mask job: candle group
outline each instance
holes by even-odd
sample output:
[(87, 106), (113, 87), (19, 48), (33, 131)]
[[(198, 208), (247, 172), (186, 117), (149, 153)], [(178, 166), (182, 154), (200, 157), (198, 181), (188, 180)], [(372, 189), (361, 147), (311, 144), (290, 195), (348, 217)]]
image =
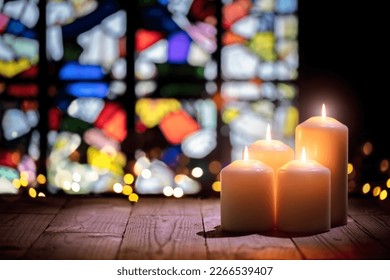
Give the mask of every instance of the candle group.
[(328, 231), (333, 226), (345, 225), (347, 221), (347, 176), (348, 154), (348, 128), (333, 118), (326, 117), (324, 105), (322, 116), (313, 117), (300, 124), (296, 128), (295, 156), (292, 148), (278, 140), (271, 140), (269, 127), (267, 127), (266, 139), (257, 141), (249, 145), (248, 152), (244, 152), (244, 160), (235, 161), (221, 170), (221, 226), (222, 230), (238, 232), (257, 232), (275, 229), (286, 232), (295, 233), (316, 233)]

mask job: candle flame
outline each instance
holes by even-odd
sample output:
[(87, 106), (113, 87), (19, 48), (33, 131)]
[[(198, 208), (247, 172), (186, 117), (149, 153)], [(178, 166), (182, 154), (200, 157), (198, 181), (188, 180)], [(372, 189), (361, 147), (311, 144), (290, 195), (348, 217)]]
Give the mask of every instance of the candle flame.
[(302, 162), (306, 162), (306, 151), (304, 146), (302, 149), (301, 160)]
[(249, 155), (248, 148), (249, 147), (245, 146), (243, 156), (243, 160), (248, 160), (249, 159)]
[(269, 122), (267, 125), (266, 134), (266, 141), (269, 142), (271, 141), (271, 130)]
[(325, 104), (322, 104), (322, 118), (326, 118), (326, 109)]

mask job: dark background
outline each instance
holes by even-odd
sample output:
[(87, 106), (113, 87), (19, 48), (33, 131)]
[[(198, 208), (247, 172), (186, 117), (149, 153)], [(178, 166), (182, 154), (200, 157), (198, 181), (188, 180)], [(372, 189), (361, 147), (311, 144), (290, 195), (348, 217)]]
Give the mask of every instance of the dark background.
[(336, 118), (348, 126), (350, 130), (350, 155), (358, 153), (362, 143), (366, 141), (372, 142), (374, 148), (373, 155), (380, 158), (384, 158), (389, 156), (390, 139), (385, 136), (390, 128), (387, 97), (389, 90), (389, 47), (385, 41), (388, 36), (388, 25), (384, 21), (390, 16), (385, 14), (387, 9), (377, 1), (344, 1), (328, 0), (316, 1), (300, 0), (299, 5), (299, 18), (300, 70), (299, 85), (300, 89), (299, 104), (301, 121), (313, 115), (319, 115), (322, 102), (328, 104), (328, 115)]

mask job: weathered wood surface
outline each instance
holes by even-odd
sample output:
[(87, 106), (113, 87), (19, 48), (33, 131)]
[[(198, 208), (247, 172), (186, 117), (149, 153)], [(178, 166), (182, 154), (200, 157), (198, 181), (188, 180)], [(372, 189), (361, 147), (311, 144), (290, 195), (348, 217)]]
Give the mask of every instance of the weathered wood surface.
[(143, 203), (137, 204), (134, 208), (130, 217), (120, 250), (119, 259), (206, 259), (205, 239), (201, 236), (197, 235), (198, 232), (203, 232), (203, 226), (200, 205), (200, 201), (196, 199), (182, 199), (178, 200), (145, 198)]
[(220, 209), (219, 202), (216, 198), (202, 201), (202, 214), (204, 223), (206, 244), (208, 255), (208, 259), (292, 259), (301, 259), (300, 253), (296, 248), (291, 239), (277, 234), (264, 235), (256, 234), (233, 234), (225, 233), (220, 230)]
[(390, 212), (371, 199), (350, 198), (348, 225), (332, 228), (329, 232), (306, 236), (291, 236), (278, 232), (258, 234), (228, 234), (220, 230), (220, 206), (218, 197), (205, 199), (195, 198), (170, 199), (155, 197), (142, 197), (138, 203), (132, 204), (125, 199), (114, 197), (53, 197), (34, 199), (11, 196), (0, 196), (0, 259), (119, 259), (267, 259), (271, 260), (290, 259), (390, 259)]

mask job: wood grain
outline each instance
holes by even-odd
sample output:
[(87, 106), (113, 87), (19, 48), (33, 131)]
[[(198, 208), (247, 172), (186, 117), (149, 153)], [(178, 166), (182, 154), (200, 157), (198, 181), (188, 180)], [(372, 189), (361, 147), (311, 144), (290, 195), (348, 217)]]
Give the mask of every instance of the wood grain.
[(19, 214), (18, 214), (0, 214), (0, 259), (16, 259), (21, 257), (24, 253), (35, 241), (41, 234), (53, 219), (54, 215)]
[(58, 213), (63, 206), (67, 200), (67, 198), (61, 197), (52, 197), (48, 198), (40, 197), (34, 198), (15, 196), (6, 196), (4, 197), (0, 197), (0, 210), (1, 213), (13, 213), (46, 214), (54, 214)]
[(47, 231), (54, 232), (74, 232), (97, 233), (119, 234), (123, 234), (130, 214), (131, 204), (126, 199), (112, 198), (74, 198), (66, 204), (62, 210), (51, 223)]
[(204, 224), (206, 244), (209, 259), (269, 259), (273, 260), (278, 259), (301, 259), (299, 252), (290, 238), (276, 233), (270, 233), (268, 236), (259, 234), (231, 234), (220, 231), (220, 213), (219, 200), (217, 199), (202, 201), (202, 209)]
[(199, 216), (201, 211), (200, 206), (200, 199), (194, 198), (183, 198), (179, 199), (173, 198), (158, 198), (146, 197), (140, 199), (138, 203), (134, 205), (134, 208), (132, 214), (134, 216), (173, 216), (177, 215), (184, 216)]
[(203, 232), (202, 220), (200, 206), (200, 200), (191, 198), (176, 199), (156, 198), (145, 198), (135, 205), (130, 218), (119, 254), (120, 259), (206, 259), (206, 251), (203, 238), (196, 233)]
[(311, 236), (292, 238), (306, 259), (388, 259), (390, 256), (390, 251), (379, 242), (371, 237), (361, 226), (352, 219), (348, 219), (347, 225), (333, 228), (328, 232)]
[(200, 214), (198, 217), (194, 216), (167, 216), (132, 216), (129, 221), (123, 240), (119, 255), (119, 259), (206, 259), (206, 250), (203, 238), (196, 233), (203, 232), (202, 220)]
[(17, 202), (20, 198), (19, 196), (11, 195), (6, 195), (2, 194), (1, 196), (0, 194), (0, 213), (5, 213), (8, 208), (15, 202)]
[(30, 250), (22, 257), (25, 259), (36, 259), (71, 260), (108, 260), (115, 259), (122, 239), (122, 235), (114, 235), (95, 233), (63, 233), (45, 232), (34, 244)]
[(329, 232), (307, 236), (292, 236), (278, 232), (255, 234), (233, 234), (220, 231), (220, 202), (218, 198), (210, 198), (206, 199), (194, 198), (169, 199), (160, 197), (141, 197), (138, 203), (130, 204), (127, 199), (114, 197), (51, 197), (35, 199), (16, 196), (0, 196), (0, 259), (141, 259), (175, 259), (232, 259), (248, 260), (253, 259), (319, 259), (323, 260), (354, 259), (390, 259), (390, 212), (385, 210), (380, 204), (368, 199), (349, 198), (349, 216), (348, 225), (332, 228)]
[[(381, 243), (388, 249), (390, 249), (390, 217), (387, 215), (381, 215), (379, 216), (354, 216), (353, 218), (361, 227), (365, 229), (370, 236), (374, 239), (379, 241)], [(390, 254), (389, 257), (390, 260)]]
[(380, 203), (378, 203), (378, 199), (375, 199), (371, 197), (361, 197), (359, 198), (349, 199), (348, 204), (348, 214), (352, 216), (371, 215), (369, 216), (376, 215), (388, 215), (390, 211), (385, 211), (380, 205)]

